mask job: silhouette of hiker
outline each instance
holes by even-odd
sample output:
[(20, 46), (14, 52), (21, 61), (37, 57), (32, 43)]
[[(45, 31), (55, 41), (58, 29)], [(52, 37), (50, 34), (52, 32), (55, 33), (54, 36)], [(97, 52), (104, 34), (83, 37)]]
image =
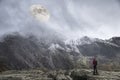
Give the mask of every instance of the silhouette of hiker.
[(97, 66), (97, 61), (95, 57), (93, 60), (93, 75), (98, 75)]

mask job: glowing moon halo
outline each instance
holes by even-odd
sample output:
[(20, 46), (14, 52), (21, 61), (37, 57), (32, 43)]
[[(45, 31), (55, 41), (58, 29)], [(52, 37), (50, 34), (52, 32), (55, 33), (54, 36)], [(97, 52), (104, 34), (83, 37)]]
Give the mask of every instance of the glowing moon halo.
[(30, 7), (30, 11), (33, 16), (34, 17), (41, 22), (47, 22), (49, 20), (50, 16), (50, 15), (47, 9), (41, 5), (37, 4), (38, 5), (33, 5)]

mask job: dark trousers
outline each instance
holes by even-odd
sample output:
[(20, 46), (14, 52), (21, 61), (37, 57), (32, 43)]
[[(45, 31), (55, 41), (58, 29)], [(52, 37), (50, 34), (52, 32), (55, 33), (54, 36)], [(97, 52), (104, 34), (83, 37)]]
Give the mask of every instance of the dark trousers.
[(98, 73), (97, 69), (97, 65), (94, 65), (93, 68), (93, 75), (97, 75)]

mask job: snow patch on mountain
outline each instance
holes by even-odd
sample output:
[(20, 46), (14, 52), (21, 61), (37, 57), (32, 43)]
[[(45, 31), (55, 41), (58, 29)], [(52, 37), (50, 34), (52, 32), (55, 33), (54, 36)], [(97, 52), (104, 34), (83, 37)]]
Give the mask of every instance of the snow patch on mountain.
[(49, 48), (48, 49), (52, 51), (56, 51), (56, 49), (66, 50), (58, 44), (53, 44), (55, 43), (51, 44)]
[(77, 46), (73, 45), (75, 46), (71, 45), (71, 50), (76, 52), (79, 53), (80, 53), (79, 48), (78, 50)]
[(112, 40), (111, 39), (107, 40), (104, 40), (98, 39), (96, 37), (95, 42), (99, 42), (103, 43), (107, 45), (118, 47), (120, 47), (120, 46), (119, 46), (116, 44), (111, 42)]
[(72, 45), (78, 45), (91, 44), (91, 43), (96, 41), (96, 39), (94, 38), (90, 38), (86, 36), (85, 37), (78, 39), (66, 40), (65, 42), (66, 46), (67, 44)]

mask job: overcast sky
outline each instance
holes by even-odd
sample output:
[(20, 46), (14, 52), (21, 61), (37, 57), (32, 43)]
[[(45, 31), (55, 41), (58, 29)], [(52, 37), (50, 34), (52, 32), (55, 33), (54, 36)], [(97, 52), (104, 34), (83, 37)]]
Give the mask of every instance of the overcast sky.
[[(114, 36), (120, 36), (120, 1), (118, 0), (0, 0), (0, 35), (2, 35), (8, 33), (14, 32), (27, 33), (27, 34), (32, 33), (36, 35), (41, 35), (39, 36), (46, 35), (55, 34), (64, 36), (64, 37), (69, 39), (82, 37), (83, 36), (87, 36), (97, 38), (106, 39), (110, 38)], [(51, 16), (50, 17), (49, 21), (45, 23), (42, 23), (38, 21), (31, 16), (30, 10), (30, 6), (34, 4), (40, 4), (47, 8)]]

